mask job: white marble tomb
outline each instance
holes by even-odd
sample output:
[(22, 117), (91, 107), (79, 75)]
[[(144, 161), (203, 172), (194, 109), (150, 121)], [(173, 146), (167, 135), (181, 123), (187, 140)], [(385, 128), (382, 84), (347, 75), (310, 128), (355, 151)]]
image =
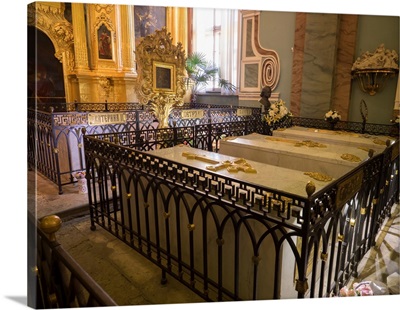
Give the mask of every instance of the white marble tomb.
[[(172, 161), (201, 169), (219, 175), (277, 190), (307, 198), (306, 186), (309, 181), (313, 181), (317, 191), (327, 186), (331, 182), (325, 182), (312, 179), (300, 171), (244, 159), (249, 166), (254, 169), (250, 172), (239, 171), (230, 173), (226, 168), (212, 171), (207, 168), (223, 162), (241, 160), (241, 158), (201, 150), (182, 145), (169, 148), (154, 150), (147, 153)], [(185, 202), (180, 200), (179, 204), (185, 203), (178, 207), (175, 200), (171, 200), (168, 205), (169, 234), (172, 240), (177, 240), (177, 226), (183, 233), (180, 238), (182, 249), (181, 257), (183, 261), (189, 262), (189, 232), (187, 227), (192, 220), (196, 228), (194, 232), (194, 249), (195, 253), (194, 268), (202, 272), (203, 268), (203, 237), (202, 228), (204, 224), (198, 204), (199, 202), (192, 196), (185, 194)], [(272, 299), (275, 263), (275, 255), (271, 248), (275, 246), (273, 238), (267, 237), (259, 249), (260, 259), (258, 266), (261, 276), (258, 280), (257, 299)], [(252, 298), (251, 288), (253, 284), (253, 257), (252, 242), (245, 230), (239, 234), (240, 252), (240, 272), (239, 290), (241, 298), (248, 299)], [(297, 294), (295, 287), (295, 258), (287, 242), (283, 242), (279, 267), (280, 294), (281, 298), (296, 298)], [(235, 242), (234, 236), (239, 233), (228, 224), (224, 232), (223, 279), (224, 286), (232, 290), (234, 284), (233, 277)], [(165, 209), (159, 209), (158, 223), (154, 222), (154, 212), (156, 206), (165, 208), (165, 202), (156, 203), (151, 195), (144, 196), (144, 192), (135, 190), (135, 185), (131, 183), (128, 187), (122, 186), (138, 194), (137, 201), (141, 204), (146, 203), (150, 218), (149, 239), (155, 242), (155, 227), (162, 232), (167, 229), (165, 220), (162, 215)], [(208, 266), (208, 277), (217, 282), (217, 268), (215, 261), (218, 249), (216, 239), (218, 234), (212, 217), (207, 217), (207, 237), (207, 252), (211, 260)], [(137, 213), (128, 209), (134, 204), (132, 200), (129, 205), (124, 202), (123, 207), (125, 214), (131, 214), (132, 223), (137, 223)], [(256, 221), (250, 223), (255, 234), (260, 235), (264, 233), (266, 228)], [(226, 209), (215, 206), (213, 215), (221, 218), (226, 216)], [(178, 252), (177, 244), (173, 242), (170, 246), (170, 252), (176, 256)], [(161, 247), (166, 248), (166, 241), (163, 233), (159, 242)], [(196, 210), (193, 214), (193, 219), (188, 218), (187, 207)], [(142, 232), (146, 229), (143, 224), (146, 220), (142, 212), (139, 217), (142, 224)], [(170, 190), (167, 184), (162, 186), (167, 194)], [(180, 213), (180, 222), (176, 223), (178, 209)], [(147, 186), (145, 180), (141, 180), (141, 186)], [(157, 195), (157, 199), (166, 199), (161, 195)], [(295, 243), (297, 237), (291, 237)], [(294, 217), (292, 224), (296, 225)], [(124, 221), (130, 221), (126, 217)], [(187, 154), (196, 155), (191, 157)]]
[(314, 140), (302, 138), (292, 138), (269, 136), (254, 133), (246, 136), (230, 137), (226, 138), (220, 141), (219, 153), (232, 156), (240, 157), (244, 157), (250, 160), (275, 166), (282, 167), (303, 172), (319, 173), (336, 179), (342, 176), (358, 166), (361, 162), (368, 159), (368, 149), (345, 145), (327, 143), (323, 142), (319, 143)]

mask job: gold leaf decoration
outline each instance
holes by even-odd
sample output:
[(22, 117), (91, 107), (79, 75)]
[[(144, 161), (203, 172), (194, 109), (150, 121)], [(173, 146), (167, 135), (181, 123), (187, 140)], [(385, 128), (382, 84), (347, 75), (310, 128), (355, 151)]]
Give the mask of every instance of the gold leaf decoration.
[(380, 145), (386, 145), (386, 141), (376, 138), (374, 140), (373, 138), (373, 143)]
[(319, 181), (328, 182), (333, 180), (333, 178), (331, 176), (317, 172), (304, 172), (304, 174), (309, 176)]
[(346, 154), (342, 154), (341, 157), (344, 161), (345, 160), (352, 162), (361, 162), (361, 160), (358, 156), (348, 153), (344, 153)]

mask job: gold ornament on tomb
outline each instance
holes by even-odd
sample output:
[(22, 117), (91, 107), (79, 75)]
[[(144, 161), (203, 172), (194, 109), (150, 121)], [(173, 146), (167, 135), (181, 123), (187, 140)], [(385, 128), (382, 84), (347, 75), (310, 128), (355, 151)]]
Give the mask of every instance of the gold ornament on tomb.
[(304, 175), (307, 175), (311, 177), (316, 180), (326, 182), (332, 181), (334, 179), (331, 176), (317, 172), (304, 172)]
[(266, 140), (280, 142), (292, 143), (295, 147), (299, 147), (303, 146), (312, 147), (326, 148), (327, 146), (321, 143), (310, 140), (305, 140), (301, 141), (283, 138), (271, 137), (266, 137)]
[(309, 140), (304, 140), (295, 144), (296, 148), (298, 146), (317, 147), (322, 148), (326, 148), (327, 146), (321, 143)]
[(214, 172), (219, 170), (226, 169), (230, 173), (235, 173), (241, 171), (247, 173), (257, 173), (256, 169), (253, 168), (246, 160), (242, 158), (238, 158), (231, 161), (227, 160), (220, 162), (216, 160), (210, 158), (204, 155), (199, 155), (195, 153), (187, 152), (182, 152), (182, 156), (192, 160), (197, 160), (208, 163), (212, 164), (214, 165), (209, 165), (205, 167), (206, 169)]
[(359, 147), (358, 148), (358, 149), (368, 152), (371, 150), (367, 147), (363, 147), (361, 146)]
[(381, 139), (375, 138), (374, 140), (373, 138), (373, 143), (377, 144), (378, 145), (386, 145), (386, 141), (385, 141)]
[(361, 162), (361, 160), (358, 156), (348, 153), (344, 153), (346, 154), (342, 154), (341, 157), (344, 160), (352, 162)]

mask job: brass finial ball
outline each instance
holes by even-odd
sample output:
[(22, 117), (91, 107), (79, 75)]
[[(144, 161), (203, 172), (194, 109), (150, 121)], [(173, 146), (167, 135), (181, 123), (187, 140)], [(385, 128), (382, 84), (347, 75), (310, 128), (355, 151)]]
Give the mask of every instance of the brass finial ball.
[(51, 241), (55, 241), (55, 232), (56, 232), (60, 229), (62, 222), (61, 218), (56, 215), (51, 215), (43, 217), (40, 221), (40, 227), (43, 231), (49, 235), (50, 242)]
[(309, 198), (314, 192), (315, 192), (316, 188), (315, 184), (311, 181), (309, 181), (306, 186), (306, 191)]

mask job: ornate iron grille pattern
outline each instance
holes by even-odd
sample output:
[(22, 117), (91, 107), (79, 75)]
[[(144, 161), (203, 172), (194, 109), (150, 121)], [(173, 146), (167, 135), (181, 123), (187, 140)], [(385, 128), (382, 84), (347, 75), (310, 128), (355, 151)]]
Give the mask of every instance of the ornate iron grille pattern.
[[(158, 122), (149, 111), (145, 110), (143, 106), (137, 105), (135, 110), (125, 112), (127, 121), (125, 124), (88, 125), (88, 112), (55, 112), (53, 105), (45, 105), (51, 112), (43, 112), (35, 110), (28, 110), (28, 161), (31, 167), (35, 167), (45, 176), (58, 185), (60, 194), (64, 185), (75, 182), (72, 174), (77, 171), (85, 169), (83, 145), (82, 140), (83, 131), (87, 134), (108, 133), (135, 132), (124, 136), (124, 145), (134, 145), (142, 150), (149, 150), (159, 146), (165, 147), (182, 143), (186, 143), (194, 147), (219, 152), (219, 141), (223, 135), (228, 136), (238, 136), (253, 133), (253, 132), (271, 135), (274, 128), (270, 128), (262, 119), (260, 109), (252, 108), (251, 115), (237, 117), (238, 108), (211, 108), (207, 110), (207, 116), (201, 120), (204, 124), (192, 125), (197, 127), (195, 134), (196, 140), (184, 135), (180, 137), (177, 131), (173, 136), (173, 143), (171, 134), (167, 135), (169, 140), (160, 140), (164, 134), (157, 134)], [(324, 120), (306, 119), (293, 117), (280, 125), (288, 127), (292, 125), (299, 125), (307, 127), (327, 128), (328, 124)], [(365, 133), (393, 135), (393, 126), (367, 124)], [(338, 122), (338, 129), (357, 131), (362, 130), (363, 123)], [(174, 121), (174, 116), (169, 121), (176, 124), (173, 128), (187, 128), (189, 124), (198, 124), (197, 120), (186, 120)], [(229, 119), (229, 121), (222, 123), (217, 122), (217, 118)], [(179, 115), (180, 110), (175, 110), (173, 115)], [(71, 154), (77, 154), (75, 159)]]
[(156, 129), (141, 130), (137, 132), (115, 132), (104, 134), (92, 134), (98, 139), (133, 148), (137, 150), (146, 151), (169, 147), (181, 144), (185, 144), (200, 149), (216, 152), (219, 150), (219, 140), (224, 137), (233, 136), (240, 136), (252, 133), (248, 128), (255, 129), (247, 120), (240, 122), (235, 122), (197, 125), (188, 127), (179, 127)]
[(51, 115), (47, 113), (34, 113), (36, 112), (28, 109), (28, 162), (31, 168), (34, 167), (52, 181), (56, 183), (58, 179), (57, 170), (57, 159), (53, 136)]
[[(203, 110), (203, 118), (187, 119), (182, 119), (181, 115), (184, 110), (188, 108), (184, 107), (176, 107), (172, 112), (170, 116), (169, 121), (171, 127), (183, 127), (206, 124), (213, 123), (211, 124), (220, 123), (231, 122), (248, 121), (252, 121), (256, 119), (261, 119), (260, 110), (259, 108), (229, 107), (230, 108), (218, 106), (211, 107), (210, 105), (207, 106), (199, 104), (198, 106), (197, 103), (195, 109)], [(238, 116), (237, 113), (238, 109), (245, 109), (250, 110), (251, 113), (248, 115)]]
[[(299, 234), (299, 222), (304, 222), (303, 209), (307, 202), (304, 198), (288, 195), (238, 181), (143, 153), (85, 137), (87, 164), (90, 172), (89, 180), (100, 185), (99, 189), (94, 188), (89, 192), (93, 229), (96, 222), (161, 267), (163, 272), (173, 275), (207, 300), (239, 300), (241, 295), (245, 294), (248, 299), (267, 298), (276, 298), (279, 294), (277, 285), (274, 291), (261, 291), (256, 282), (264, 278), (260, 273), (257, 266), (261, 249), (268, 250), (265, 239), (273, 239), (275, 262), (270, 266), (263, 264), (262, 269), (268, 268), (272, 274), (270, 278), (273, 282), (278, 279), (277, 266), (283, 244), (296, 251), (296, 246), (291, 237)], [(232, 262), (232, 268), (228, 274), (233, 274), (233, 287), (225, 283), (223, 258), (228, 254), (221, 247), (231, 247), (236, 262), (245, 253), (234, 243), (241, 242), (237, 235), (232, 242), (226, 231), (236, 231), (243, 230), (248, 232), (246, 239), (250, 241), (253, 247), (246, 270), (252, 270), (254, 281), (251, 291), (244, 293), (239, 280), (243, 273), (237, 263)], [(208, 265), (218, 266), (217, 271), (210, 271)], [(289, 227), (293, 230), (289, 235), (286, 231)], [(205, 258), (199, 261), (196, 257)]]
[(74, 182), (73, 173), (85, 169), (83, 145), (83, 134), (98, 134), (107, 133), (130, 132), (123, 138), (127, 138), (129, 142), (139, 136), (140, 131), (151, 128), (155, 129), (158, 125), (154, 121), (152, 114), (146, 111), (133, 111), (125, 112), (127, 121), (123, 124), (90, 125), (88, 122), (88, 113), (68, 112), (55, 112), (52, 107), (49, 112), (45, 112), (34, 110), (28, 110), (28, 163), (38, 171), (58, 185), (60, 194), (62, 194), (62, 186), (73, 183)]
[[(399, 201), (399, 189), (400, 185), (399, 180), (399, 139), (395, 143), (388, 147), (386, 152), (384, 153), (383, 162), (381, 167), (377, 167), (375, 168), (383, 170), (379, 177), (380, 177), (379, 189), (380, 196), (373, 201), (374, 206), (379, 206), (379, 208), (376, 208), (374, 222), (375, 225), (374, 230), (375, 235), (378, 232), (386, 217), (391, 216), (391, 206), (395, 203)], [(374, 239), (372, 245), (375, 245), (375, 241)]]
[[(393, 166), (398, 167), (398, 154), (395, 158), (393, 144), (384, 152), (362, 163), (358, 167), (319, 192), (311, 194), (308, 198), (300, 197), (226, 177), (137, 151), (133, 149), (106, 141), (98, 136), (84, 136), (92, 229), (99, 225), (126, 243), (161, 268), (163, 280), (167, 273), (179, 280), (205, 299), (214, 301), (228, 300), (277, 299), (291, 294), (299, 297), (326, 297), (336, 293), (357, 270), (358, 263), (373, 243), (377, 232), (379, 214), (390, 209), (383, 193), (380, 189), (387, 176), (379, 178), (389, 170), (392, 174)], [(390, 198), (397, 201), (399, 192), (389, 185)], [(355, 182), (359, 185), (349, 192), (349, 185)], [(388, 156), (392, 160), (384, 161), (384, 156)], [(285, 258), (284, 266), (280, 263)]]
[[(340, 121), (335, 124), (335, 130), (340, 130), (358, 133), (376, 135), (384, 135), (398, 137), (399, 135), (398, 127), (391, 125), (376, 124), (355, 122), (344, 121)], [(331, 124), (322, 119), (316, 119), (297, 117), (290, 117), (290, 126), (298, 126), (311, 128), (326, 129), (332, 129)]]
[[(379, 168), (382, 164), (383, 156), (376, 156), (362, 165), (336, 181), (332, 187), (325, 189), (323, 194), (315, 200), (311, 208), (311, 221), (312, 225), (309, 240), (308, 254), (313, 256), (312, 263), (308, 268), (311, 275), (310, 297), (317, 297), (330, 296), (331, 293), (335, 293), (348, 282), (351, 276), (357, 277), (358, 264), (362, 258), (373, 244), (376, 233), (373, 226), (375, 212), (379, 212), (377, 206), (373, 207), (373, 202), (379, 193), (379, 177), (381, 172)], [(347, 180), (353, 180), (355, 175), (360, 173), (364, 174), (358, 190), (341, 205), (336, 197), (340, 184), (348, 184)]]
[(33, 301), (29, 306), (38, 309), (63, 308), (93, 307), (112, 306), (117, 306), (116, 302), (101, 288), (63, 248), (56, 240), (50, 240), (49, 236), (41, 229), (40, 224), (33, 215), (28, 212), (28, 230), (32, 240), (29, 242), (28, 253), (29, 260), (28, 264), (29, 268), (28, 279), (34, 284), (35, 290), (31, 292)]

